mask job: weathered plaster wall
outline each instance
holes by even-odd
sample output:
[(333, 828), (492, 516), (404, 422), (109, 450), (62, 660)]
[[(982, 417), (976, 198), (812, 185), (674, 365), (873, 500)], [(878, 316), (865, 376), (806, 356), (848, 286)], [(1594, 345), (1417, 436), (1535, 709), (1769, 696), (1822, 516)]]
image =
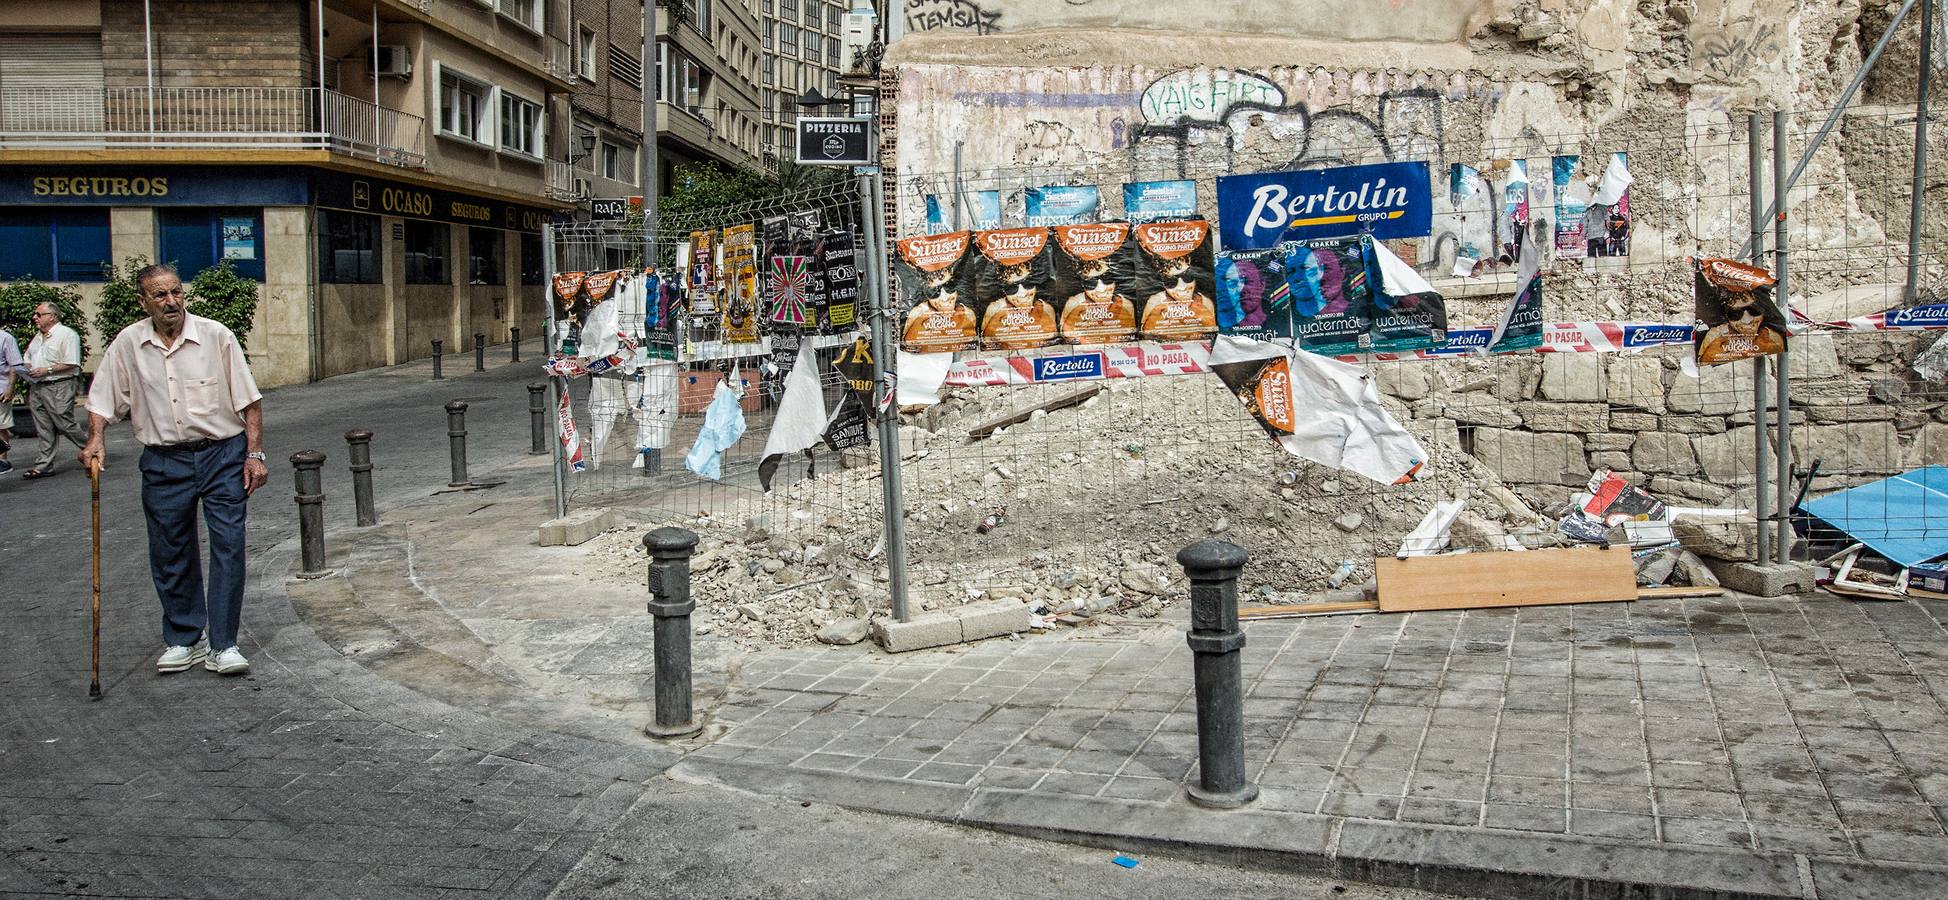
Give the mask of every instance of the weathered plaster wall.
[(1187, 23), (1180, 15), (1188, 12), (1198, 26), (1214, 31), (1347, 40), (1461, 41), (1489, 17), (1494, 5), (1488, 0), (1389, 0), (1382, 6), (1368, 0), (1301, 0), (1297, 2), (1268, 3), (1263, 0), (1206, 0), (1191, 7), (1168, 7), (1144, 0), (906, 0), (902, 5), (902, 24), (907, 34), (955, 33), (985, 35), (1049, 28), (1124, 28), (1182, 31)]

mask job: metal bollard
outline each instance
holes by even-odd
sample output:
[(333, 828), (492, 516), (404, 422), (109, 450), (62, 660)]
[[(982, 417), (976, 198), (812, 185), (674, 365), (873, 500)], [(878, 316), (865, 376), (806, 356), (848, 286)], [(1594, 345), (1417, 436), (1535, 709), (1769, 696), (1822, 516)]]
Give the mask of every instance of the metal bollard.
[(1244, 755), (1242, 665), (1241, 652), (1246, 640), (1238, 621), (1237, 581), (1249, 557), (1242, 547), (1223, 541), (1203, 540), (1183, 548), (1176, 557), (1190, 579), (1191, 627), (1186, 639), (1193, 654), (1194, 697), (1196, 702), (1200, 771), (1199, 782), (1186, 788), (1191, 800), (1206, 807), (1229, 809), (1245, 806), (1258, 796), (1258, 787), (1246, 781)]
[(432, 348), (433, 380), (443, 380), (442, 369), (443, 341), (436, 339), (431, 341)]
[(545, 396), (547, 385), (539, 382), (527, 385), (529, 396), (529, 409), (531, 420), (531, 444), (530, 455), (542, 455), (548, 453)]
[(357, 524), (361, 527), (373, 526), (378, 524), (374, 502), (371, 473), (373, 468), (370, 458), (370, 443), (373, 433), (363, 428), (346, 431), (345, 438), (348, 444)]
[(647, 608), (653, 617), (654, 687), (655, 719), (645, 727), (645, 733), (656, 738), (679, 738), (702, 731), (692, 712), (691, 614), (696, 606), (690, 595), (690, 561), (698, 541), (698, 535), (680, 528), (664, 527), (649, 532), (642, 540), (651, 557), (649, 584), (652, 596)]
[(520, 346), (521, 336), (520, 327), (510, 327), (511, 363), (519, 363), (521, 360)]
[(323, 514), (322, 467), (326, 459), (326, 454), (313, 450), (304, 450), (293, 454), (290, 458), (295, 470), (295, 501), (298, 506), (302, 566), (298, 578), (313, 579), (330, 574), (325, 562)]
[(445, 407), (448, 417), (450, 448), (451, 476), (449, 487), (465, 487), (471, 483), (467, 472), (465, 414), (468, 407), (467, 403), (457, 400), (446, 403)]
[(474, 337), (475, 372), (485, 372), (485, 334), (475, 332)]

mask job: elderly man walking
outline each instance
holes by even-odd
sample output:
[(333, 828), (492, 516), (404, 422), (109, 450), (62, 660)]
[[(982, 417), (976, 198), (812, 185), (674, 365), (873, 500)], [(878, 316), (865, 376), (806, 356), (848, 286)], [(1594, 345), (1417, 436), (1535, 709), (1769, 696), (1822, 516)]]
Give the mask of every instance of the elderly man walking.
[[(261, 397), (235, 335), (219, 322), (188, 314), (180, 278), (172, 267), (152, 264), (137, 272), (138, 300), (148, 316), (126, 327), (107, 348), (88, 396), (90, 431), (80, 457), (84, 465), (97, 466), (104, 460), (103, 435), (108, 425), (127, 417), (144, 448), (139, 464), (153, 578), (163, 611), (164, 651), (157, 661), (158, 673), (182, 672), (201, 660), (208, 670), (228, 675), (246, 673), (250, 663), (237, 648), (244, 583), (246, 498), (268, 480), (261, 435)], [(199, 502), (211, 541), (207, 591), (197, 536)]]
[(74, 330), (61, 323), (55, 305), (43, 302), (31, 313), (36, 332), (25, 351), (26, 375), (31, 382), (30, 409), (39, 440), (39, 450), (34, 465), (23, 478), (39, 478), (56, 474), (53, 465), (59, 440), (64, 436), (78, 447), (85, 445), (86, 435), (77, 424), (73, 412), (81, 376), (80, 339)]
[(13, 403), (18, 377), (17, 369), (23, 368), (24, 364), (17, 341), (11, 333), (4, 329), (0, 329), (0, 474), (11, 472), (14, 467), (8, 458), (13, 437), (14, 420)]

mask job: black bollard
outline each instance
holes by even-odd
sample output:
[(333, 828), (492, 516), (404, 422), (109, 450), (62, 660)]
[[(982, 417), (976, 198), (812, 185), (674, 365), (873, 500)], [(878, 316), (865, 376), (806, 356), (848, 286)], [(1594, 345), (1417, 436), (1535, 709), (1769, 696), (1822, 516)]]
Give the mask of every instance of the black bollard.
[(433, 380), (443, 380), (442, 369), (443, 341), (436, 339), (431, 341), (432, 348)]
[(659, 738), (687, 737), (703, 730), (692, 713), (691, 614), (695, 607), (690, 591), (690, 560), (698, 542), (698, 535), (680, 528), (664, 527), (649, 532), (642, 540), (651, 557), (649, 584), (652, 596), (647, 608), (653, 617), (654, 687), (655, 719), (645, 727), (645, 734)]
[(352, 475), (356, 517), (358, 526), (367, 527), (378, 524), (374, 502), (371, 472), (373, 468), (370, 458), (370, 443), (373, 433), (364, 429), (354, 429), (345, 433), (350, 459), (350, 471)]
[(1258, 796), (1258, 788), (1246, 780), (1244, 755), (1242, 665), (1241, 652), (1246, 640), (1238, 621), (1237, 581), (1249, 557), (1242, 547), (1223, 541), (1203, 540), (1183, 548), (1176, 557), (1190, 579), (1191, 627), (1186, 639), (1193, 654), (1194, 697), (1196, 702), (1200, 773), (1197, 783), (1186, 788), (1191, 800), (1203, 806), (1228, 809), (1245, 806)]
[(485, 335), (481, 333), (474, 333), (475, 372), (485, 372)]
[(465, 487), (471, 483), (467, 473), (465, 415), (469, 404), (456, 400), (448, 402), (444, 407), (447, 412), (450, 444), (451, 479), (448, 487)]
[(519, 327), (510, 327), (511, 363), (519, 363), (521, 359), (520, 347), (521, 333)]
[(302, 566), (298, 577), (308, 579), (318, 578), (330, 574), (326, 567), (324, 541), (322, 475), (321, 470), (327, 456), (320, 451), (304, 450), (293, 454), (290, 458), (295, 470), (296, 502), (298, 506)]
[(531, 444), (530, 455), (542, 455), (548, 453), (545, 396), (547, 385), (543, 383), (532, 383), (527, 386), (529, 394), (529, 408), (531, 420)]

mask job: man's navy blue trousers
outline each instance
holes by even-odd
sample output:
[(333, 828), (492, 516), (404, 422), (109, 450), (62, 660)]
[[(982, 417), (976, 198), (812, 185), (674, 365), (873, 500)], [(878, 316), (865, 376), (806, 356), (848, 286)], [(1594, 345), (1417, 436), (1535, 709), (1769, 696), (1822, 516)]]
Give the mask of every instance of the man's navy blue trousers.
[[(152, 574), (163, 611), (163, 635), (166, 646), (189, 646), (207, 631), (212, 651), (236, 646), (244, 588), (246, 496), (244, 485), (245, 438), (240, 434), (198, 449), (145, 448), (140, 463)], [(197, 530), (199, 501), (211, 540), (207, 591)]]

